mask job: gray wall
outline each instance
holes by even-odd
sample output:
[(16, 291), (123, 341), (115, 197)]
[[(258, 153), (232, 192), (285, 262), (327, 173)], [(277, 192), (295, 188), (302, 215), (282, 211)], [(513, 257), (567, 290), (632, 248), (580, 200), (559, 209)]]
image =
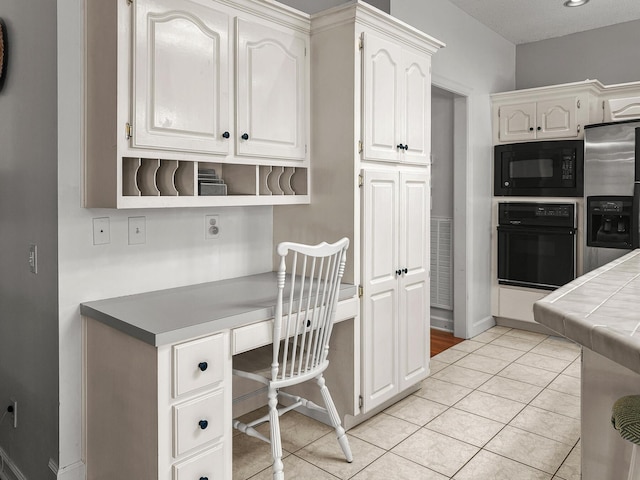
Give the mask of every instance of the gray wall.
[(453, 218), (453, 196), (454, 130), (454, 106), (453, 101), (454, 95), (450, 92), (437, 87), (432, 87), (432, 123), (431, 127), (432, 147), (432, 216)]
[[(10, 47), (7, 80), (0, 97), (0, 418), (11, 397), (18, 401), (18, 428), (14, 431), (8, 414), (0, 424), (0, 447), (30, 480), (55, 478), (48, 466), (49, 458), (58, 458), (58, 396), (57, 205), (57, 188), (56, 3), (49, 0), (2, 0), (1, 14), (7, 26)], [(38, 275), (30, 274), (28, 266), (28, 246), (31, 242), (38, 245)]]
[(640, 80), (640, 20), (625, 23), (573, 34), (562, 37), (516, 46), (516, 88), (520, 89), (580, 81), (587, 79), (596, 79), (607, 85)]

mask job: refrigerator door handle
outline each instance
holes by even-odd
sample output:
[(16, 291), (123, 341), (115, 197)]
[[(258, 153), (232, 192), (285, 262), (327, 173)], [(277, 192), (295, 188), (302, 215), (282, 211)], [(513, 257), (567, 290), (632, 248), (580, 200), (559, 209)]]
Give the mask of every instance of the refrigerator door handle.
[(631, 224), (632, 231), (632, 249), (640, 248), (640, 182), (634, 182), (634, 190), (632, 212), (632, 219), (631, 217), (632, 225)]

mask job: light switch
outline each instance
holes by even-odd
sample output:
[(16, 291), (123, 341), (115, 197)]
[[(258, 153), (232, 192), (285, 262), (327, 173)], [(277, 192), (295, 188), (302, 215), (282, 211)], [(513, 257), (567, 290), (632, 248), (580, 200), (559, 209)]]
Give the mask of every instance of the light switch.
[(101, 217), (99, 218), (93, 218), (93, 241), (94, 245), (110, 244), (110, 222), (109, 217)]

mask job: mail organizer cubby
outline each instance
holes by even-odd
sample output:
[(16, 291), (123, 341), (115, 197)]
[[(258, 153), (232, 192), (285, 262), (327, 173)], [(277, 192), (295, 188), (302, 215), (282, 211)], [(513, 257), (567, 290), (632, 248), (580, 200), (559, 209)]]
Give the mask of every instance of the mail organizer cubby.
[[(158, 196), (157, 206), (172, 206), (254, 204), (308, 203), (308, 169), (304, 167), (216, 163), (163, 159), (123, 157), (122, 162), (122, 197), (132, 201), (131, 208), (138, 206), (154, 206), (153, 198)], [(136, 198), (140, 200), (137, 206), (134, 202)], [(175, 197), (172, 201), (169, 197)]]

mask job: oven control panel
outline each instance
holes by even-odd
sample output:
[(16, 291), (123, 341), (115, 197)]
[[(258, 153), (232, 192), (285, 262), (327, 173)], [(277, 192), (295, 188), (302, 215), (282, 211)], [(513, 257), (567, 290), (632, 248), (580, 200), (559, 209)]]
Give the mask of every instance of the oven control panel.
[(503, 225), (537, 226), (560, 227), (576, 227), (575, 204), (571, 203), (549, 203), (527, 202), (503, 202), (498, 204), (499, 213), (498, 224)]

